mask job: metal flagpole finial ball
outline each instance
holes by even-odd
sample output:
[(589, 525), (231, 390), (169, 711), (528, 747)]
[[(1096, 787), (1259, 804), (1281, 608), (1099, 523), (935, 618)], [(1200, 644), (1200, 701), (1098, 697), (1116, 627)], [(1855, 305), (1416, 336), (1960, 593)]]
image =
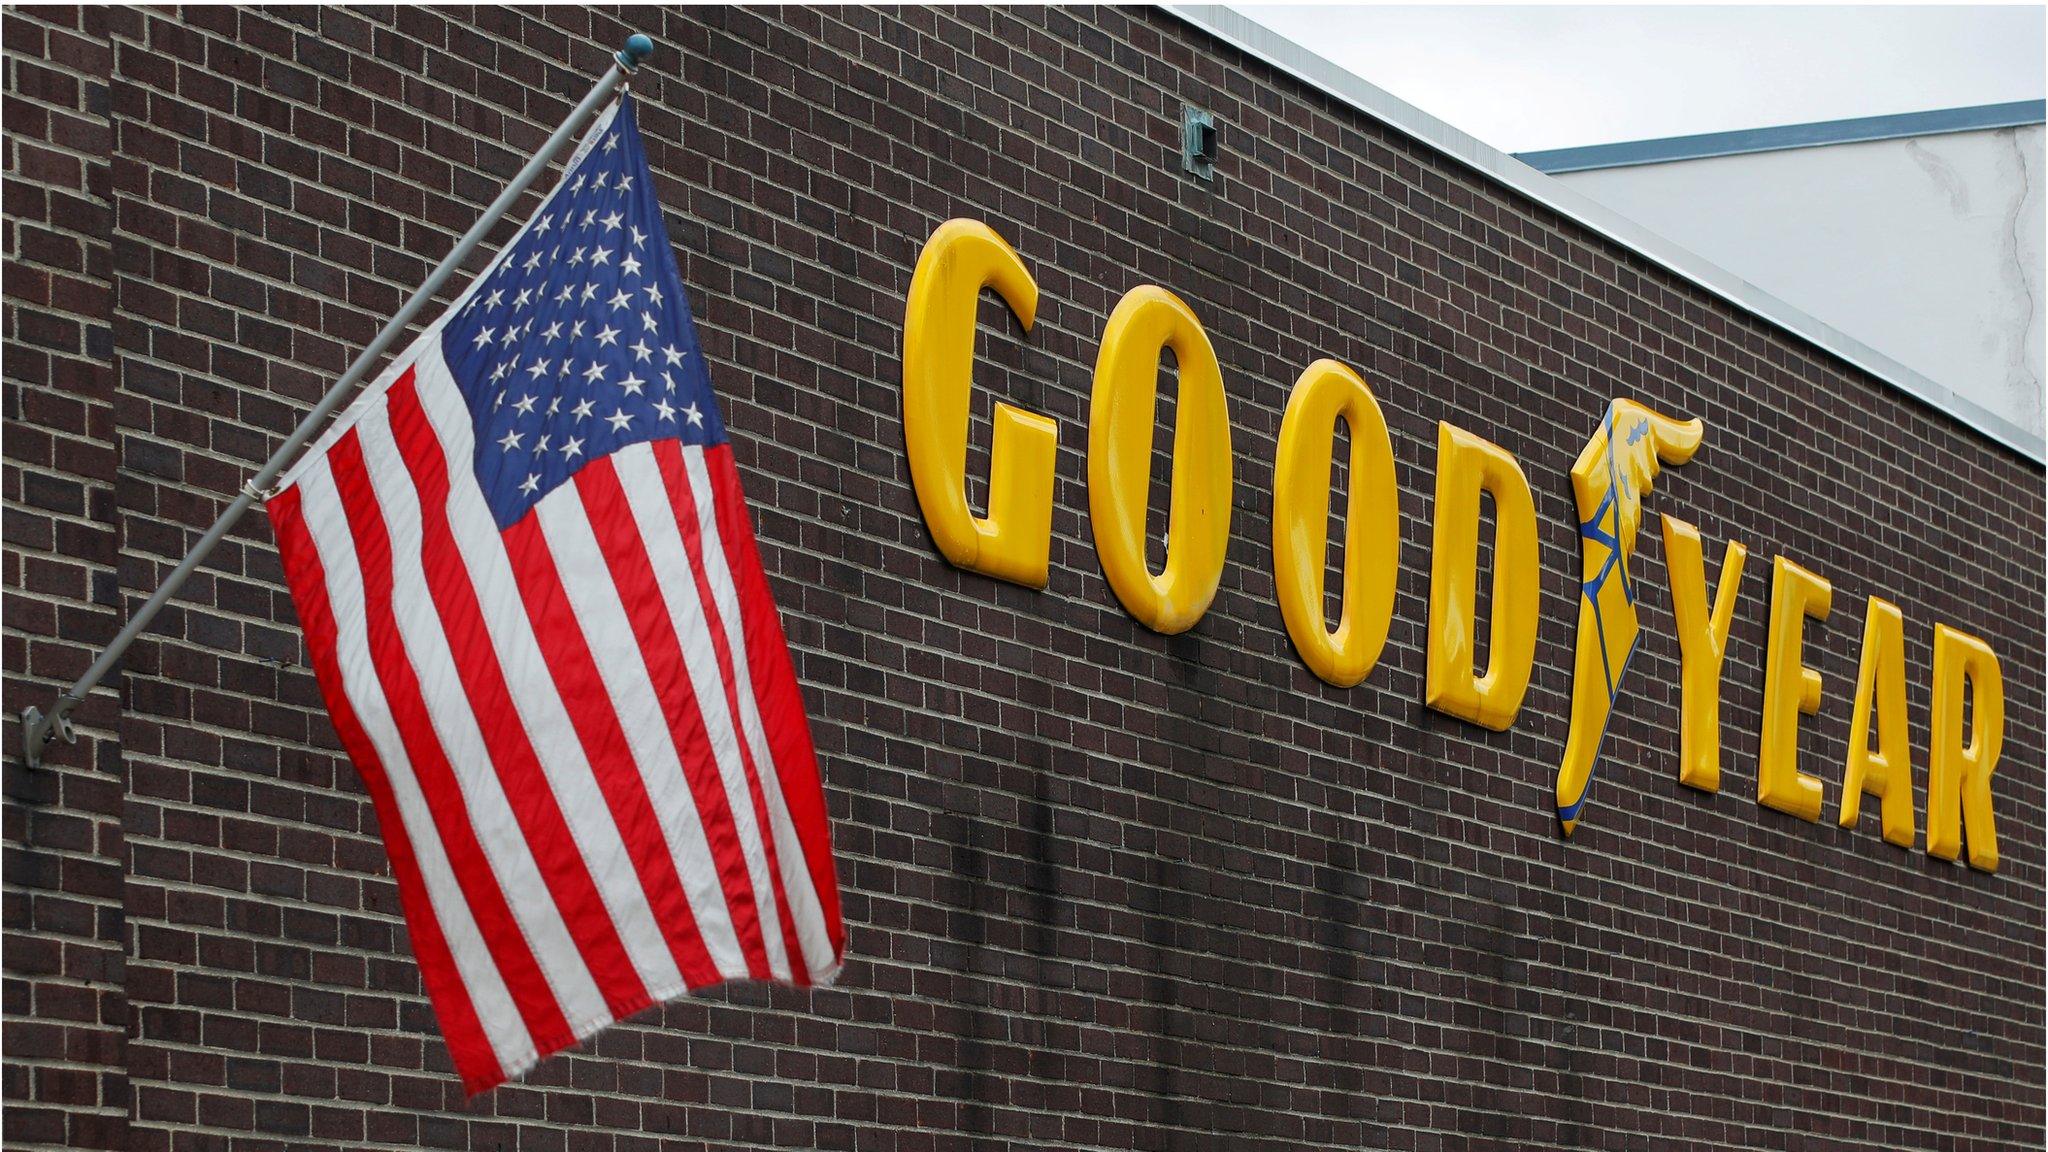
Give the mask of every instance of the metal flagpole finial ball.
[(636, 69), (639, 64), (653, 53), (655, 46), (654, 41), (648, 35), (635, 33), (628, 38), (623, 49), (616, 57), (620, 65), (630, 71)]

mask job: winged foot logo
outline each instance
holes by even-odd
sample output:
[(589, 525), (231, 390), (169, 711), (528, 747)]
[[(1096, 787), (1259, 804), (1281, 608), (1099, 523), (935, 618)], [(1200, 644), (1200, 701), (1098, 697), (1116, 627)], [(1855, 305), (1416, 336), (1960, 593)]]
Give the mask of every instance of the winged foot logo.
[(1629, 570), (1640, 526), (1642, 498), (1650, 489), (1663, 464), (1684, 465), (1699, 447), (1705, 430), (1701, 420), (1675, 421), (1631, 400), (1617, 399), (1572, 467), (1571, 478), (1578, 512), (1582, 567), (1570, 730), (1556, 784), (1558, 818), (1566, 835), (1573, 833), (1590, 788), (1601, 744), (1640, 630), (1637, 590)]

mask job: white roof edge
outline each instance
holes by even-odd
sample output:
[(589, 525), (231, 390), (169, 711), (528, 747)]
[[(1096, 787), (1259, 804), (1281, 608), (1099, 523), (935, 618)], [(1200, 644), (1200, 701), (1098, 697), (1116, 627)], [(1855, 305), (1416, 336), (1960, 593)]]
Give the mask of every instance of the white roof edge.
[(1678, 245), (1582, 195), (1553, 178), (1426, 113), (1232, 9), (1221, 5), (1163, 4), (1162, 10), (1320, 91), (1345, 102), (1452, 159), (1623, 246), (1713, 294), (1855, 366), (2036, 463), (2048, 463), (2048, 445), (2041, 432), (2027, 430)]

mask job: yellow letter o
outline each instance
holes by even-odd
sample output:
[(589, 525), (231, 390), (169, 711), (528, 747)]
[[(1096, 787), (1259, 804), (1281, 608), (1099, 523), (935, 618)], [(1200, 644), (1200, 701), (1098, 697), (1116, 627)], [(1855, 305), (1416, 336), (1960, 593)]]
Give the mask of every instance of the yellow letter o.
[[(1399, 557), (1398, 495), (1391, 445), (1383, 415), (1368, 385), (1352, 369), (1326, 358), (1310, 365), (1299, 378), (1287, 403), (1280, 431), (1274, 478), (1273, 543), (1276, 592), (1287, 629), (1304, 662), (1322, 679), (1341, 688), (1356, 685), (1370, 673), (1381, 653), (1391, 624)], [(1324, 609), (1331, 466), (1334, 448), (1334, 422), (1342, 417), (1350, 433), (1342, 608), (1336, 630), (1326, 630)]]
[[(1214, 350), (1195, 315), (1176, 295), (1149, 284), (1127, 292), (1108, 320), (1096, 366), (1090, 410), (1088, 469), (1092, 529), (1106, 580), (1127, 610), (1144, 625), (1163, 634), (1178, 634), (1193, 626), (1206, 611), (1219, 586), (1230, 531), (1233, 461), (1221, 374)], [(1160, 575), (1151, 573), (1145, 560), (1145, 532), (1160, 350), (1171, 347), (1177, 360), (1179, 379), (1166, 563)]]

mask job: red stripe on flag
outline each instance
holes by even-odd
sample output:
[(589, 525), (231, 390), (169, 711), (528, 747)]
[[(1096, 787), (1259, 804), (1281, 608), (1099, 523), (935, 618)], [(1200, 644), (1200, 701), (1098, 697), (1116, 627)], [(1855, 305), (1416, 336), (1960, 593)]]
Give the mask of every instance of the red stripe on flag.
[(763, 841), (769, 873), (775, 892), (777, 914), (792, 981), (800, 986), (811, 983), (783, 881), (773, 829), (749, 741), (741, 717), (737, 680), (724, 623), (706, 573), (696, 501), (681, 456), (680, 441), (666, 438), (651, 445), (686, 550), (718, 664), (719, 672), (740, 753), (757, 825)]
[(419, 785), (433, 816), (453, 871), (475, 919), (539, 1052), (551, 1052), (574, 1042), (574, 1035), (477, 837), (470, 812), (438, 738), (394, 613), (392, 555), (388, 532), (369, 480), (357, 432), (353, 429), (329, 447), (328, 460), (347, 517), (362, 572), (370, 655)]
[(724, 786), (673, 621), (610, 456), (589, 463), (572, 482), (585, 507), (589, 523), (610, 573), (665, 715), (715, 861), (735, 929), (753, 979), (767, 979), (770, 975), (752, 882)]
[(844, 954), (844, 932), (820, 773), (790, 652), (766, 578), (729, 444), (704, 448), (703, 459), (710, 478), (719, 533), (739, 598), (748, 663), (759, 712), (787, 809), (803, 849), (837, 964)]
[(440, 927), (382, 763), (352, 706), (339, 668), (337, 629), (327, 592), (325, 572), (302, 516), (300, 490), (294, 485), (265, 504), (276, 534), (281, 560), (306, 637), (307, 650), (333, 725), (369, 793), (385, 840), (421, 979), (433, 1004), (448, 1050), (469, 1094), (502, 1082), (504, 1075)]
[(724, 979), (705, 944), (662, 827), (637, 770), (634, 756), (535, 516), (530, 512), (502, 533), (524, 604), (543, 656), (644, 891), (680, 972), (692, 989), (717, 983)]
[(471, 577), (449, 525), (447, 504), (449, 485), (445, 451), (421, 408), (414, 372), (408, 370), (387, 395), (391, 432), (419, 496), (423, 532), (422, 565), (431, 596), (456, 654), (455, 665), (495, 770), (551, 895), (615, 1020), (630, 1016), (652, 1002), (583, 857), (513, 703), (503, 669), (496, 656)]

